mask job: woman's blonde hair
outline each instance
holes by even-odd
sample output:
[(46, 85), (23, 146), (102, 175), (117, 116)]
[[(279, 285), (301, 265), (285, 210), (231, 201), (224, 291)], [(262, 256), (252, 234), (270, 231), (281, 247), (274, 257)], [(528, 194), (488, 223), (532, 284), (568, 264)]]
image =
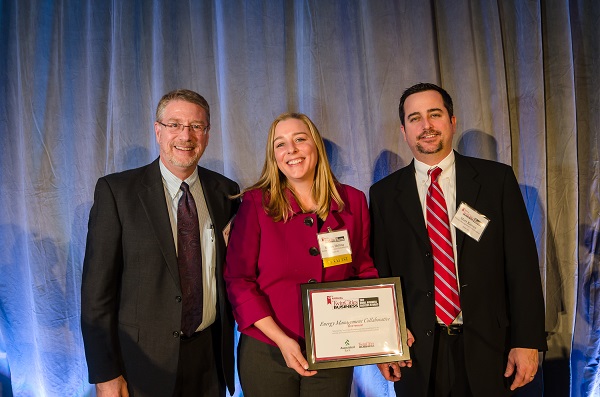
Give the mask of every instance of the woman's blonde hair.
[(335, 200), (342, 211), (344, 204), (336, 187), (339, 183), (333, 174), (327, 157), (324, 142), (316, 126), (309, 117), (301, 113), (286, 112), (278, 116), (271, 125), (267, 139), (265, 159), (261, 176), (255, 184), (244, 190), (244, 192), (254, 189), (260, 189), (263, 193), (263, 206), (267, 214), (273, 218), (276, 222), (281, 220), (286, 221), (292, 216), (292, 208), (285, 193), (287, 188), (296, 196), (286, 177), (278, 168), (274, 150), (275, 130), (279, 122), (289, 119), (296, 119), (301, 121), (307, 126), (311, 136), (315, 143), (318, 156), (312, 190), (312, 196), (317, 204), (316, 213), (321, 219), (326, 219), (329, 212), (331, 199)]

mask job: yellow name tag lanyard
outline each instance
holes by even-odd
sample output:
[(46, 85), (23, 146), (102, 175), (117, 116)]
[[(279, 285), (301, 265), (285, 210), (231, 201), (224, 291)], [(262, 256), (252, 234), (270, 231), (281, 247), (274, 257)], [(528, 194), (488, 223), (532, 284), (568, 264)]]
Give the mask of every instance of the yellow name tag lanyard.
[(349, 235), (347, 230), (332, 231), (329, 228), (328, 232), (318, 233), (317, 236), (324, 268), (327, 268), (352, 262), (352, 252), (349, 239)]

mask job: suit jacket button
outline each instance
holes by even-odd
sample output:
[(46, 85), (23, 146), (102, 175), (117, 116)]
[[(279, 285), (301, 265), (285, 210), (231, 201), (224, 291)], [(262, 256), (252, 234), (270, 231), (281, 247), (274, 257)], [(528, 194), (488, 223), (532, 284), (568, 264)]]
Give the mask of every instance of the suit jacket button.
[(429, 337), (433, 336), (433, 331), (431, 330), (427, 330), (426, 333), (427, 336)]
[(179, 338), (180, 336), (180, 332), (178, 331), (174, 331), (173, 333), (173, 337), (175, 338)]
[(431, 253), (429, 252), (428, 252), (424, 255), (428, 258), (432, 257), (431, 256)]
[(426, 294), (427, 297), (432, 297), (432, 295), (433, 295), (431, 291), (428, 291)]
[(180, 302), (182, 301), (182, 297), (180, 296), (176, 296), (175, 298), (176, 302)]
[(312, 226), (314, 222), (315, 221), (311, 218), (313, 217), (306, 217), (304, 220), (304, 224), (310, 227), (312, 227)]
[(312, 256), (316, 256), (319, 255), (319, 250), (315, 247), (311, 247), (309, 250), (309, 254)]

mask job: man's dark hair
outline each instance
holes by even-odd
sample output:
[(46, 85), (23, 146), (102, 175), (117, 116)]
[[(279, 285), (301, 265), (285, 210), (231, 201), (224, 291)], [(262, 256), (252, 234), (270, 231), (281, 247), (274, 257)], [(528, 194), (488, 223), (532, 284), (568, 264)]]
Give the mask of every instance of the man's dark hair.
[(408, 96), (421, 92), (433, 90), (438, 92), (442, 95), (443, 103), (447, 110), (450, 118), (454, 115), (453, 112), (453, 104), (451, 96), (442, 88), (432, 83), (418, 83), (405, 90), (402, 95), (400, 101), (399, 108), (399, 112), (400, 120), (403, 127), (405, 124), (404, 118), (405, 116), (404, 105), (406, 100)]

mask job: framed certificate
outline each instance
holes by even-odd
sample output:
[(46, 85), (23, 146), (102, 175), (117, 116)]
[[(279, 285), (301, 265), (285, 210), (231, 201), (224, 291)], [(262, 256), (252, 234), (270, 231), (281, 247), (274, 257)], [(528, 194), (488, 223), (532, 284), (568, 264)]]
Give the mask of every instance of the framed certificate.
[(307, 361), (311, 370), (352, 366), (406, 360), (410, 359), (407, 342), (407, 335), (400, 281), (399, 277), (345, 281), (335, 282), (302, 284), (301, 289), (303, 308)]

